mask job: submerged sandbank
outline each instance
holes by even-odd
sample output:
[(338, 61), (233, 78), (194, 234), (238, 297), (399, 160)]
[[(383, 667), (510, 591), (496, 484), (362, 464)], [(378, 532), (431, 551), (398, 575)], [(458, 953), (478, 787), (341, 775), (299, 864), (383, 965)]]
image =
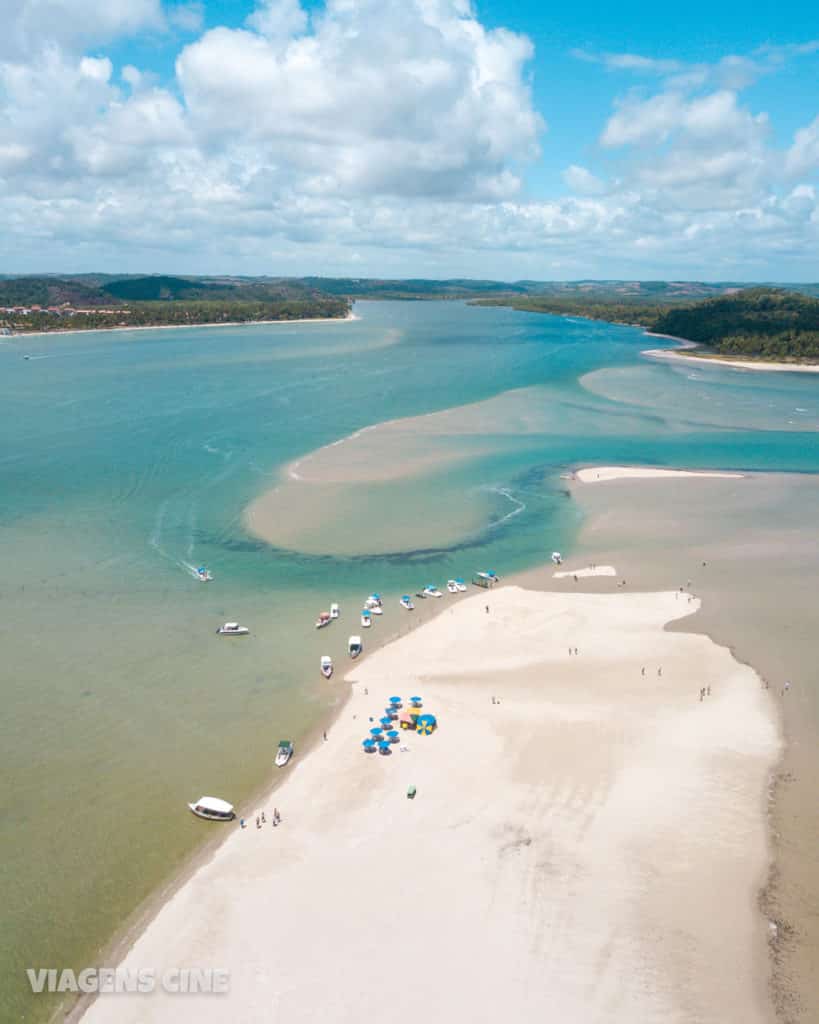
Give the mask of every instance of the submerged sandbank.
[[(129, 967), (220, 967), (230, 971), (230, 994), (222, 996), (120, 995), (99, 999), (83, 1017), (89, 1024), (193, 1020), (298, 1022), (359, 1020), (378, 992), (395, 1024), (417, 1020), (421, 995), (425, 1014), (437, 1020), (543, 1019), (556, 1015), (570, 1024), (631, 1024), (635, 1021), (766, 1020), (765, 924), (755, 902), (767, 865), (764, 798), (768, 773), (779, 747), (769, 701), (753, 672), (705, 637), (664, 631), (663, 625), (698, 608), (681, 593), (553, 594), (508, 587), (467, 599), (354, 667), (351, 699), (319, 749), (292, 768), (272, 799), (283, 815), (281, 827), (235, 829), (211, 860), (171, 898), (124, 959)], [(390, 695), (417, 693), (441, 724), (433, 737), (410, 736), (408, 752), (365, 756), (360, 741)], [(418, 787), (415, 801), (405, 797), (409, 784)]]
[(557, 579), (571, 578), (578, 579), (583, 579), (595, 577), (612, 577), (617, 575), (617, 571), (615, 567), (608, 565), (593, 565), (574, 570), (569, 569), (557, 571), (552, 574), (552, 578)]
[(743, 474), (726, 472), (683, 470), (648, 467), (595, 466), (578, 469), (574, 475), (577, 480), (583, 483), (593, 483), (624, 479), (678, 478), (691, 477), (706, 477), (724, 479), (741, 479)]

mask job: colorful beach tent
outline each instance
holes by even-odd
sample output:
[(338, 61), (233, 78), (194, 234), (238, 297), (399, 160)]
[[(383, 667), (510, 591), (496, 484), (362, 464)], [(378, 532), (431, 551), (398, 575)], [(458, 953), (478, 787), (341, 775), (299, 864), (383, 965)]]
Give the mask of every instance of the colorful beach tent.
[(416, 725), (416, 731), (422, 735), (430, 735), (435, 730), (437, 723), (435, 716), (428, 714), (419, 716)]
[(413, 729), (415, 726), (415, 718), (411, 715), (409, 711), (403, 711), (399, 716), (399, 724), (401, 729)]

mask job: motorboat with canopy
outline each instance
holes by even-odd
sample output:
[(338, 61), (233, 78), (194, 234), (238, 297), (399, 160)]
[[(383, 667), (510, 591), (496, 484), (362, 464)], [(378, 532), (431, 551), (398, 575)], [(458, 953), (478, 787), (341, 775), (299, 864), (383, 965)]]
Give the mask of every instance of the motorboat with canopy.
[(323, 676), (328, 679), (333, 675), (333, 665), (332, 658), (327, 655), (322, 655), (320, 661), (320, 669)]
[(275, 766), (282, 767), (286, 765), (292, 757), (294, 752), (294, 746), (292, 742), (288, 740), (283, 740), (279, 742), (275, 758)]
[(221, 799), (205, 796), (201, 796), (197, 802), (188, 804), (190, 810), (197, 816), (208, 820), (223, 821), (227, 821), (232, 820), (235, 816), (233, 805)]
[(250, 633), (250, 629), (235, 622), (225, 622), (216, 632), (221, 635), (234, 636), (244, 636)]

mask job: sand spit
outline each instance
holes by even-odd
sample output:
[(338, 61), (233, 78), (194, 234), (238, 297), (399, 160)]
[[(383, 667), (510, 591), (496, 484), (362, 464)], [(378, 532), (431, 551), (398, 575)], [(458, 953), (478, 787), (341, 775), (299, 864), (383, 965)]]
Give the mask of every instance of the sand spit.
[(615, 567), (608, 565), (599, 566), (595, 565), (575, 570), (564, 570), (553, 572), (553, 579), (575, 578), (576, 579), (605, 576), (612, 577), (618, 575)]
[(688, 363), (697, 363), (717, 367), (725, 367), (737, 369), (761, 371), (819, 373), (819, 364), (797, 364), (791, 363), (729, 359), (721, 357), (700, 357), (677, 351), (661, 350), (644, 350), (641, 354), (649, 358), (666, 359)]
[[(395, 1024), (415, 1024), (420, 1014), (433, 1021), (559, 1020), (565, 1024), (631, 1024), (768, 1020), (766, 926), (755, 902), (768, 866), (764, 803), (768, 774), (780, 748), (769, 699), (754, 672), (704, 636), (664, 631), (663, 625), (699, 607), (686, 593), (556, 594), (510, 586), (466, 599), (354, 667), (351, 699), (319, 749), (291, 767), (275, 798), (283, 824), (263, 828), (234, 829), (212, 859), (176, 892), (128, 953), (123, 965), (131, 968), (218, 967), (231, 971), (228, 996), (120, 995), (99, 998), (82, 1018), (89, 1024), (144, 1022), (358, 1022), (377, 1007)], [(417, 693), (439, 718), (440, 730), (429, 738), (410, 734), (407, 752), (365, 755), (360, 740), (390, 696)]]
[(626, 467), (598, 466), (584, 468), (576, 471), (574, 478), (583, 483), (593, 483), (624, 479), (631, 479), (701, 477), (728, 479), (741, 479), (744, 474), (712, 471), (696, 471), (667, 469), (648, 467)]
[(341, 323), (359, 320), (357, 315), (351, 313), (343, 317), (308, 318), (294, 319), (246, 321), (194, 324), (179, 324), (86, 328), (31, 332), (18, 332), (10, 336), (15, 339), (82, 334), (115, 333), (138, 331), (174, 330), (183, 329), (205, 329), (231, 327), (293, 325), (315, 323)]

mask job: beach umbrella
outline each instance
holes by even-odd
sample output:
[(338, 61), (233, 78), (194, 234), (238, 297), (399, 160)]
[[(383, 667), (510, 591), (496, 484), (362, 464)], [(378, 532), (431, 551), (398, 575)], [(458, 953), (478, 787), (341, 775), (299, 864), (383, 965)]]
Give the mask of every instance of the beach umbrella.
[(370, 729), (371, 735), (375, 737), (380, 737), (384, 730), (380, 727), (375, 727)]
[(430, 735), (435, 730), (437, 723), (435, 716), (428, 714), (419, 716), (416, 726), (416, 731), (422, 735)]
[(375, 740), (371, 738), (367, 738), (362, 741), (362, 746), (367, 750), (372, 750), (375, 746)]
[(390, 746), (389, 742), (385, 741), (381, 741), (378, 745), (379, 749), (379, 752), (383, 754), (390, 753)]
[(401, 698), (398, 696), (393, 696), (389, 698), (390, 703), (394, 705), (398, 705), (401, 704)]
[(380, 723), (384, 726), (389, 726), (391, 723), (391, 719), (387, 716), (384, 717), (380, 719)]
[(397, 742), (399, 738), (399, 732), (396, 730), (391, 730), (386, 734), (389, 741), (393, 743)]
[(409, 698), (412, 703), (421, 703), (422, 701), (422, 697), (418, 696), (413, 696)]

